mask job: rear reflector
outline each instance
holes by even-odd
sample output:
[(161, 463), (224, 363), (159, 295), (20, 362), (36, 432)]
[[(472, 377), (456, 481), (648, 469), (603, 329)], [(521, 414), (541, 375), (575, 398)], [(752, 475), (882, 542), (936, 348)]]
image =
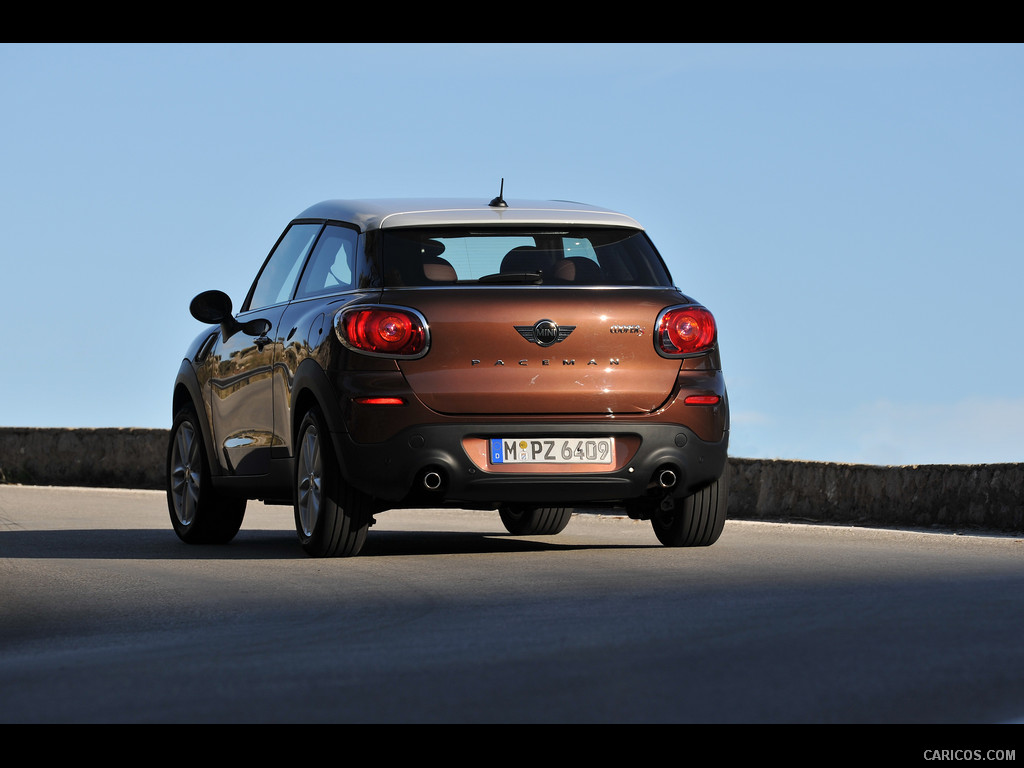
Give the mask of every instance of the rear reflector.
[(689, 395), (684, 400), (685, 405), (714, 405), (719, 403), (721, 399), (718, 395)]
[(404, 405), (406, 400), (396, 397), (358, 397), (353, 399), (357, 403), (364, 405), (376, 405), (385, 406)]

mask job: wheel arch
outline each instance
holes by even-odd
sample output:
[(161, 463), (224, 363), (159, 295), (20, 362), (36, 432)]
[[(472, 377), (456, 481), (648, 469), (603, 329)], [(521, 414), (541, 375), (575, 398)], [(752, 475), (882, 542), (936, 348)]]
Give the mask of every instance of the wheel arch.
[(212, 475), (222, 475), (223, 471), (218, 461), (216, 461), (217, 454), (214, 450), (212, 427), (199, 382), (191, 363), (187, 359), (182, 362), (175, 380), (172, 397), (172, 421), (185, 405), (191, 405), (196, 414), (201, 435), (206, 454), (210, 459), (210, 469)]
[(300, 426), (306, 414), (313, 408), (318, 409), (325, 422), (325, 426), (337, 448), (335, 433), (345, 431), (342, 408), (340, 403), (341, 393), (336, 391), (324, 369), (314, 359), (306, 359), (297, 368), (292, 385), (290, 411), (291, 422), (289, 432), (294, 455)]

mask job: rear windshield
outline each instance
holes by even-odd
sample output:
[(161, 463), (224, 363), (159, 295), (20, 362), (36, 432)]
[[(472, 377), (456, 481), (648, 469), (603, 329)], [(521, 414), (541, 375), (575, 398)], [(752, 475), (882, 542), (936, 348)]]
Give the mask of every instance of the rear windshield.
[(540, 285), (671, 286), (671, 277), (647, 236), (642, 231), (618, 228), (550, 229), (489, 229), (485, 230), (408, 228), (382, 230), (381, 263), (385, 286), (435, 286), (441, 284), (517, 284)]

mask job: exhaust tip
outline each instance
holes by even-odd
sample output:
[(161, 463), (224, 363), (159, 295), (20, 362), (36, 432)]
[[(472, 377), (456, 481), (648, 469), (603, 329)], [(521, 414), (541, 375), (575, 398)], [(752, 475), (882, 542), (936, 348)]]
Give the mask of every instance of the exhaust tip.
[(429, 470), (424, 473), (422, 482), (425, 489), (429, 491), (435, 491), (441, 488), (443, 483), (443, 479), (439, 471)]
[(675, 471), (668, 468), (663, 468), (658, 474), (658, 483), (660, 487), (668, 489), (674, 487), (677, 482), (677, 477)]

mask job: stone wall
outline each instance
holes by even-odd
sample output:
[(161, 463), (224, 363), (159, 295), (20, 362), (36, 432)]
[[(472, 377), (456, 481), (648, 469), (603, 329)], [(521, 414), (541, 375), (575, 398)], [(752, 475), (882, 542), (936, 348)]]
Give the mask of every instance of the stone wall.
[(781, 520), (922, 528), (971, 529), (1011, 532), (1024, 531), (1024, 464), (880, 466), (792, 461), (730, 459), (730, 518)]
[[(847, 524), (1012, 532), (1024, 532), (1024, 464), (883, 466), (732, 458), (729, 465), (730, 483), (729, 517), (736, 519), (777, 520)], [(162, 489), (168, 431), (153, 429), (76, 429), (0, 428), (0, 483)]]
[(152, 429), (84, 429), (0, 428), (0, 482), (33, 485), (43, 485), (155, 489), (164, 487), (163, 474), (169, 436), (168, 430)]

